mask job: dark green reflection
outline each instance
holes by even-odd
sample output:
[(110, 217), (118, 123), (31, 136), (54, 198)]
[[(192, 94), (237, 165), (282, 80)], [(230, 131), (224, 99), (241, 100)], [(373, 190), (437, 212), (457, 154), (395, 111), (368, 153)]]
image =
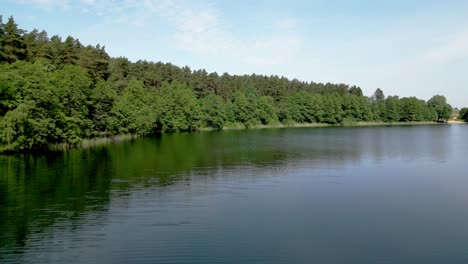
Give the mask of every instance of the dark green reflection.
[[(240, 132), (227, 133), (207, 132), (208, 133), (165, 135), (158, 138), (143, 139), (85, 150), (75, 150), (62, 154), (49, 154), (45, 156), (22, 155), (14, 156), (0, 156), (0, 248), (25, 247), (29, 232), (40, 232), (57, 221), (70, 221), (78, 219), (88, 210), (105, 210), (110, 198), (111, 190), (125, 190), (136, 184), (149, 184), (153, 186), (168, 186), (180, 180), (184, 175), (197, 168), (213, 168), (238, 164), (244, 162), (255, 164), (281, 160), (285, 157), (281, 149), (254, 149), (251, 143), (260, 143), (260, 134), (253, 134), (253, 138), (247, 139), (243, 138)], [(280, 131), (269, 131), (274, 135)]]
[[(0, 200), (2, 204), (0, 211), (0, 246), (24, 246), (29, 232), (39, 232), (59, 219), (66, 220), (73, 220), (91, 207), (95, 210), (102, 210), (109, 199), (109, 192), (113, 167), (112, 160), (106, 148), (84, 151), (73, 151), (62, 155), (36, 156), (28, 155), (1, 157)], [(34, 223), (34, 230), (30, 230), (30, 223)]]

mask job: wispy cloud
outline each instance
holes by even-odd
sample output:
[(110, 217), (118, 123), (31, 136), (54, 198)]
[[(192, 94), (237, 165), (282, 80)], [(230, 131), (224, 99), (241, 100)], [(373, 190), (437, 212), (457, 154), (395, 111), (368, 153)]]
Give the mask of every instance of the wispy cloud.
[(212, 3), (206, 2), (202, 5), (198, 4), (194, 5), (184, 1), (168, 1), (146, 0), (145, 5), (147, 9), (154, 13), (164, 17), (174, 25), (174, 31), (171, 37), (178, 48), (187, 51), (201, 54), (217, 56), (231, 57), (239, 59), (246, 63), (262, 66), (274, 65), (285, 63), (293, 58), (300, 51), (303, 40), (300, 35), (288, 31), (299, 27), (298, 22), (292, 19), (283, 19), (269, 22), (276, 27), (274, 31), (266, 33), (250, 38), (242, 38), (229, 29), (230, 25), (224, 18), (223, 14)]

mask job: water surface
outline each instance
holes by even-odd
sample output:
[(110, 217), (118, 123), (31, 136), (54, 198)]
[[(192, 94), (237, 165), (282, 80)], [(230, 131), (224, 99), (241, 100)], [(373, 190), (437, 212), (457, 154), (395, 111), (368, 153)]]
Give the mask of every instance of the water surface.
[(360, 263), (468, 263), (468, 125), (440, 126), (349, 128), (308, 128), (213, 132), (170, 135), (45, 156), (0, 156), (0, 263)]

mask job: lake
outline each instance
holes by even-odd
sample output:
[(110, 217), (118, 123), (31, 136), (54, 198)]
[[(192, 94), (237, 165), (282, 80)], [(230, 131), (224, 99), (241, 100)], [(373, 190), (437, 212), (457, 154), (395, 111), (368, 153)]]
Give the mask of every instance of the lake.
[(349, 128), (306, 128), (211, 132), (167, 135), (42, 156), (24, 155), (0, 157), (0, 263), (360, 263), (468, 263), (468, 125), (434, 125), (420, 126)]

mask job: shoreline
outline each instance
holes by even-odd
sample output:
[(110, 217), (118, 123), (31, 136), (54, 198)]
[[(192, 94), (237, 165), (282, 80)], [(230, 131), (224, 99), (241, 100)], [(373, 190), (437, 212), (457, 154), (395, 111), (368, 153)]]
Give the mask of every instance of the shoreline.
[[(423, 121), (421, 122), (393, 122), (389, 123), (385, 122), (350, 122), (339, 124), (311, 123), (274, 124), (270, 125), (259, 125), (248, 127), (241, 124), (235, 124), (232, 126), (223, 127), (223, 129), (219, 130), (211, 128), (200, 128), (192, 132), (228, 131), (239, 130), (277, 129), (290, 128), (319, 128), (334, 127), (338, 128), (343, 127), (374, 127), (397, 126), (411, 126), (434, 125), (461, 124), (468, 124), (464, 122), (458, 121), (443, 123), (428, 121)], [(99, 137), (87, 139), (83, 139), (80, 143), (74, 145), (66, 143), (54, 144), (50, 144), (47, 150), (39, 151), (39, 153), (55, 152), (63, 152), (74, 149), (87, 149), (119, 142), (128, 141), (142, 137), (136, 135), (128, 134), (123, 135), (118, 135), (110, 137)], [(0, 153), (4, 155), (26, 153), (34, 153), (38, 151), (25, 151), (15, 152), (5, 151)]]
[[(302, 123), (284, 124), (262, 125), (258, 125), (249, 127), (245, 127), (244, 125), (240, 124), (236, 126), (231, 126), (223, 127), (223, 129), (218, 131), (240, 130), (261, 129), (296, 128), (312, 128), (335, 127), (366, 127), (389, 126), (407, 126), (430, 125), (445, 125), (448, 123), (441, 123), (430, 121), (423, 121), (419, 122), (353, 122), (337, 124), (313, 123)], [(210, 128), (201, 128), (196, 131), (217, 131), (216, 129)]]
[(127, 134), (122, 135), (118, 135), (110, 137), (100, 137), (84, 139), (81, 142), (74, 145), (66, 143), (50, 144), (47, 151), (56, 152), (61, 152), (73, 149), (87, 149), (99, 146), (126, 141), (128, 141), (141, 137), (137, 135)]

